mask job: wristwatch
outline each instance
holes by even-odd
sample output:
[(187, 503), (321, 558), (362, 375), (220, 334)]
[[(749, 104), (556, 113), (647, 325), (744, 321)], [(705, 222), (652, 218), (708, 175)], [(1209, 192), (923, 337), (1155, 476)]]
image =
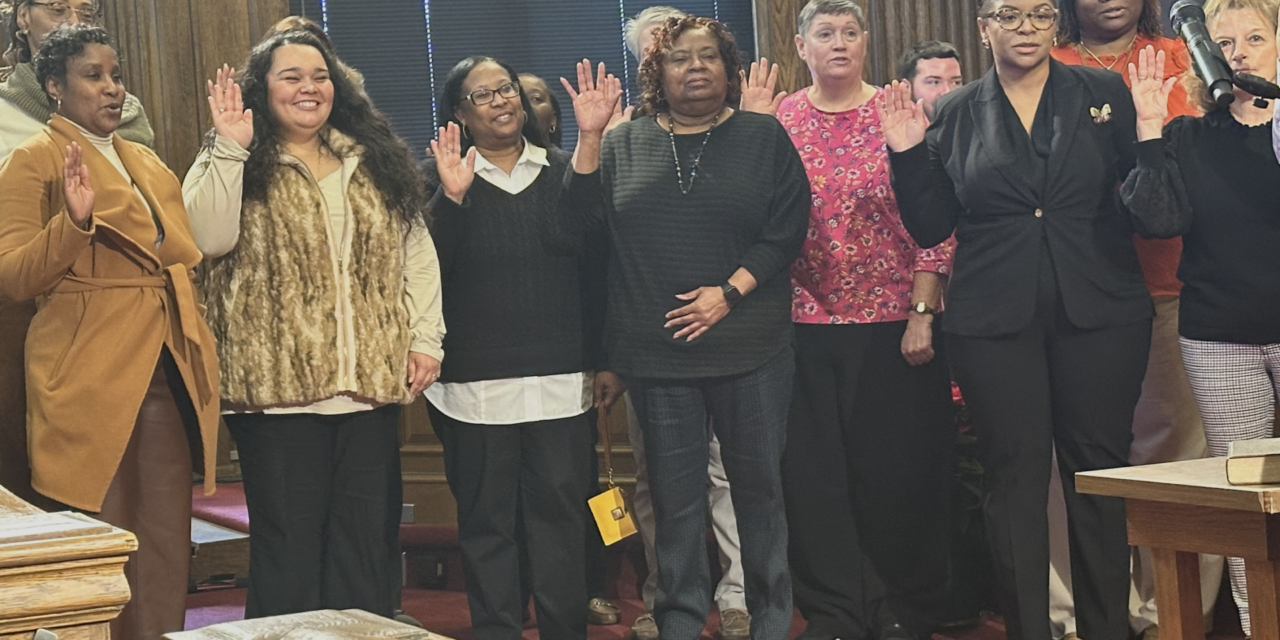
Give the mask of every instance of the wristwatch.
[(724, 295), (727, 305), (732, 308), (742, 299), (743, 295), (733, 284), (726, 282), (720, 287)]
[(910, 310), (920, 314), (929, 315), (936, 315), (937, 310), (931, 307), (925, 301), (919, 301), (911, 305)]

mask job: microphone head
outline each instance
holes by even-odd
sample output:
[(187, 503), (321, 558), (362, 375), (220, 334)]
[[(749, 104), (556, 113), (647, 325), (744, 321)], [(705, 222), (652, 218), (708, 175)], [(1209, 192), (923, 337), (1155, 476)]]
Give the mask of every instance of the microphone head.
[(1171, 7), (1170, 14), (1171, 25), (1175, 31), (1179, 31), (1182, 24), (1188, 21), (1199, 21), (1203, 22), (1205, 19), (1205, 14), (1200, 3), (1195, 0), (1179, 0)]

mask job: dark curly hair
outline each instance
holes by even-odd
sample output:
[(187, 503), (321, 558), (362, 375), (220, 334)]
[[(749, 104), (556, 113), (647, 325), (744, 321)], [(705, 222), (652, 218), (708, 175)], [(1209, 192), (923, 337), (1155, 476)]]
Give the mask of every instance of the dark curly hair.
[(346, 74), (336, 72), (337, 60), (318, 38), (306, 31), (292, 31), (269, 36), (253, 48), (244, 67), (238, 74), (245, 108), (253, 111), (254, 138), (248, 149), (250, 155), (245, 164), (243, 194), (245, 200), (264, 202), (277, 165), (283, 140), (279, 126), (272, 117), (267, 80), (276, 49), (286, 45), (310, 46), (320, 52), (330, 73), (334, 91), (333, 104), (327, 125), (351, 137), (365, 148), (361, 163), (368, 171), (388, 210), (408, 223), (425, 215), (427, 201), (424, 178), (408, 145), (394, 133), (388, 121), (352, 83)]
[(104, 28), (79, 24), (65, 24), (52, 31), (41, 45), (33, 60), (33, 64), (37, 80), (42, 89), (47, 90), (47, 80), (52, 77), (58, 85), (64, 86), (67, 78), (67, 61), (84, 53), (86, 46), (94, 43), (111, 47), (110, 39)]
[[(446, 78), (439, 100), (439, 118), (442, 123), (454, 122), (461, 127), (461, 121), (457, 116), (457, 109), (466, 98), (461, 91), (468, 75), (480, 64), (490, 62), (499, 65), (508, 75), (511, 80), (519, 84), (519, 74), (509, 65), (493, 57), (480, 55), (465, 58), (452, 68)], [(520, 94), (520, 100), (525, 119), (521, 134), (533, 144), (545, 148), (548, 143), (540, 127), (534, 109), (522, 87)], [(462, 153), (466, 153), (473, 144), (473, 140), (467, 135), (461, 135)]]
[(641, 90), (639, 109), (644, 115), (655, 115), (670, 108), (664, 92), (663, 68), (665, 64), (667, 53), (684, 32), (695, 29), (707, 29), (719, 42), (719, 53), (724, 65), (728, 88), (725, 103), (731, 106), (739, 104), (742, 90), (740, 79), (743, 71), (743, 58), (733, 36), (723, 24), (711, 18), (689, 16), (682, 18), (670, 18), (656, 31), (654, 41), (639, 70), (638, 82)]
[[(1080, 26), (1078, 17), (1076, 0), (1057, 0), (1059, 15), (1058, 38), (1060, 43), (1071, 44), (1078, 44), (1081, 40)], [(1137, 30), (1140, 35), (1149, 38), (1157, 38), (1163, 36), (1161, 20), (1162, 9), (1160, 0), (1144, 0), (1143, 7), (1138, 20)]]

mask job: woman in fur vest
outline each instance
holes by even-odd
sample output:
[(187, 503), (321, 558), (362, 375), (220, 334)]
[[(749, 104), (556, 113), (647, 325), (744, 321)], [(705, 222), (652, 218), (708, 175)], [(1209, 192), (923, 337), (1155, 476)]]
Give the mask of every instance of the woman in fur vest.
[(390, 617), (394, 611), (400, 564), (398, 534), (402, 490), (398, 443), (400, 408), (437, 379), (443, 357), (438, 264), (434, 246), (421, 216), (425, 206), (423, 182), (410, 150), (348, 78), (330, 52), (311, 33), (289, 32), (269, 37), (255, 47), (239, 76), (225, 66), (208, 85), (215, 132), (185, 180), (184, 193), (198, 245), (210, 263), (204, 292), (222, 363), (222, 408), (239, 452), (251, 525), (250, 578), (246, 617), (261, 617), (312, 610), (357, 608)]

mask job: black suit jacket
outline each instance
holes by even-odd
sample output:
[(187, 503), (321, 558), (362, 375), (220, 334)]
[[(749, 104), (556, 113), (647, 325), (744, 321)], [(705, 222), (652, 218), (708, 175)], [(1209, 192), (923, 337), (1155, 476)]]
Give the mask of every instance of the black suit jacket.
[[(1146, 320), (1154, 313), (1132, 242), (1134, 229), (1116, 189), (1133, 166), (1136, 117), (1130, 93), (1119, 73), (1052, 62), (1046, 91), (1053, 91), (1052, 110), (1053, 136), (1046, 181), (1038, 190), (1017, 163), (1042, 162), (1039, 157), (1022, 157), (1010, 141), (999, 82), (994, 71), (941, 99), (924, 144), (891, 156), (894, 187), (905, 227), (921, 247), (932, 247), (955, 233), (957, 246), (947, 299), (946, 332), (988, 338), (1013, 333), (1025, 328), (1034, 317), (1041, 252), (1047, 246), (1054, 265), (1063, 304), (1071, 324), (1086, 330)], [(1089, 109), (1110, 105), (1110, 118), (1095, 118)]]

